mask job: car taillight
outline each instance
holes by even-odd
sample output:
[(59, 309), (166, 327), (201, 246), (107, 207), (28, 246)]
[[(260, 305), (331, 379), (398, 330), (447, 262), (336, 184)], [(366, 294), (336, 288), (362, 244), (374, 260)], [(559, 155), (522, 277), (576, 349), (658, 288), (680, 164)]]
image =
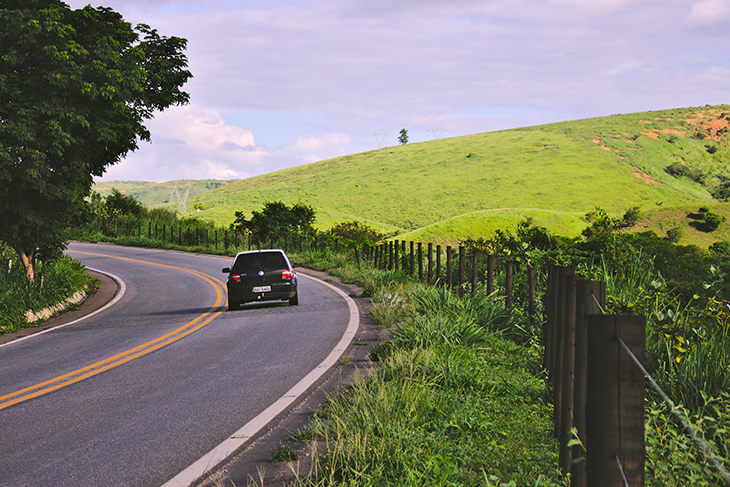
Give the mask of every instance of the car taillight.
[(231, 275), (231, 279), (235, 282), (240, 282), (241, 280), (241, 276), (239, 275)]
[(294, 275), (292, 271), (288, 270), (283, 270), (282, 273), (282, 279), (293, 279)]

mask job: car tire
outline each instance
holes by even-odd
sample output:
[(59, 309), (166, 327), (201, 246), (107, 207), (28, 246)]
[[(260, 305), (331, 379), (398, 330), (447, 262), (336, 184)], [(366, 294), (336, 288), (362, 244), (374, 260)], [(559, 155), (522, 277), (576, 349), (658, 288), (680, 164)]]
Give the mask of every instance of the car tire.
[(229, 295), (228, 302), (228, 310), (231, 311), (236, 310), (240, 308), (240, 303), (237, 302), (232, 300)]
[(292, 306), (298, 305), (299, 302), (298, 297), (298, 293), (293, 296), (294, 297), (289, 298), (289, 305)]

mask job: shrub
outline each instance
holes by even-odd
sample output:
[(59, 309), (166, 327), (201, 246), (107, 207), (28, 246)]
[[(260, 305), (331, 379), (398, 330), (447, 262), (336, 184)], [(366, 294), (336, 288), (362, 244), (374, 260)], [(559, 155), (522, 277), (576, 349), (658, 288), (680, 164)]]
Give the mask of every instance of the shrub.
[(672, 243), (678, 243), (681, 239), (683, 235), (683, 230), (679, 227), (675, 226), (666, 231), (666, 240)]

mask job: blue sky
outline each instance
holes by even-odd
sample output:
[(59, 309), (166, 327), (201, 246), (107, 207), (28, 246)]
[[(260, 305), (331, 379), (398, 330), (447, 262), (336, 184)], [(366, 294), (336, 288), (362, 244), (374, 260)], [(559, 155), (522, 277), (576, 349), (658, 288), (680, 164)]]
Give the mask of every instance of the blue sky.
[[(191, 95), (191, 105), (169, 109), (148, 122), (153, 143), (140, 142), (140, 149), (107, 171), (102, 180), (168, 181), (173, 179), (242, 178), (342, 155), (396, 145), (400, 129), (407, 128), (411, 142), (604, 115), (730, 102), (730, 0), (419, 0), (277, 1), (107, 0), (101, 4), (120, 12), (129, 23), (147, 23), (164, 35), (188, 38), (189, 67), (195, 77), (184, 87)], [(88, 1), (66, 1), (73, 8), (82, 8)]]

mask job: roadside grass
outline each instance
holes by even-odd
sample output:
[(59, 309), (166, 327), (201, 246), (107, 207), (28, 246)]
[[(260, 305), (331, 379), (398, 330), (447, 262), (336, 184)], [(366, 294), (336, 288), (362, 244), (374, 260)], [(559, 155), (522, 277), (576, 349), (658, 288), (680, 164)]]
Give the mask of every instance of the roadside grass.
[(24, 314), (28, 311), (38, 311), (57, 304), (72, 296), (79, 291), (93, 289), (94, 284), (85, 273), (85, 266), (69, 257), (64, 256), (57, 260), (47, 263), (39, 262), (36, 271), (39, 276), (39, 284), (31, 284), (26, 280), (24, 267), (16, 257), (9, 252), (3, 252), (3, 267), (0, 271), (0, 335), (17, 331), (21, 329), (33, 326), (37, 323), (28, 323)]
[(541, 378), (539, 349), (529, 343), (524, 345), (505, 339), (500, 331), (510, 322), (511, 315), (497, 299), (479, 294), (473, 298), (458, 299), (451, 291), (417, 283), (401, 272), (376, 270), (321, 252), (294, 255), (295, 261), (341, 276), (362, 286), (374, 302), (371, 316), (378, 326), (392, 330), (394, 339), (373, 347), (370, 358), (379, 363), (368, 378), (357, 383), (347, 393), (332, 398), (319, 409), (310, 425), (296, 435), (298, 440), (309, 439), (316, 451), (313, 469), (309, 476), (298, 479), (299, 485), (417, 486), (502, 485), (555, 486), (569, 484), (557, 471), (557, 445), (553, 435), (548, 390)]

